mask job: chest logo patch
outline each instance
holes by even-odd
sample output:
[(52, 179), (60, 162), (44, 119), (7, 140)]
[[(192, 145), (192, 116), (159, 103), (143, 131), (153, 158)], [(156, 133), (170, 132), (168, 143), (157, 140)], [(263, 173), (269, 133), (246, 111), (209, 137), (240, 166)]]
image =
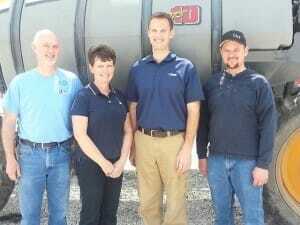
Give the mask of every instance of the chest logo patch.
[(175, 73), (168, 73), (168, 75), (172, 77), (176, 77), (178, 75)]
[(56, 83), (56, 89), (59, 95), (66, 95), (70, 93), (71, 86), (70, 85), (68, 81), (63, 79), (59, 80)]

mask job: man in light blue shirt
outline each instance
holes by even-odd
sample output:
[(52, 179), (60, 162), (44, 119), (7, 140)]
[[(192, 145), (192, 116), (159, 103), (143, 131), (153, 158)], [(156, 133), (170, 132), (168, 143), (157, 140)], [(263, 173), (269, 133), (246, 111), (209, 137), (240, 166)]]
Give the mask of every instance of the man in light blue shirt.
[[(46, 190), (48, 197), (49, 225), (66, 225), (66, 218), (68, 206), (69, 187), (70, 183), (70, 147), (72, 140), (72, 134), (69, 111), (75, 94), (82, 86), (77, 76), (71, 72), (60, 69), (56, 65), (60, 47), (57, 37), (52, 31), (46, 30), (41, 30), (36, 33), (33, 41), (32, 47), (37, 60), (37, 67), (21, 74), (15, 77), (10, 84), (7, 92), (4, 97), (3, 103), (4, 113), (2, 136), (7, 161), (6, 172), (11, 180), (16, 181), (19, 177), (20, 181), (19, 187), (20, 207), (22, 218), (21, 225), (39, 225), (42, 201), (44, 191)], [(15, 132), (16, 124), (18, 128), (19, 146), (17, 152), (15, 146)]]

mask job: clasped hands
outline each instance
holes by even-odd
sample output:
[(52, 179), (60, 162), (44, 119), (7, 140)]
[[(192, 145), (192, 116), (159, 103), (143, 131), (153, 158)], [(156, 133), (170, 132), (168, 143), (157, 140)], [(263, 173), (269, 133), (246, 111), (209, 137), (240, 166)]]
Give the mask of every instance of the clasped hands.
[(125, 164), (126, 163), (120, 160), (116, 161), (115, 163), (111, 163), (110, 161), (105, 159), (101, 164), (100, 166), (105, 174), (105, 175), (109, 177), (114, 178), (120, 177), (124, 169)]

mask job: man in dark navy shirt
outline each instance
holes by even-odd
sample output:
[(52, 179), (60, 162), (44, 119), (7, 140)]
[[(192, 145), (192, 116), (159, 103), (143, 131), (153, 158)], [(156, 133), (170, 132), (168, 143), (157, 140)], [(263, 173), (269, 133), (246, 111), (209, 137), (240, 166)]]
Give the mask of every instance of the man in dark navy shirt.
[[(193, 64), (186, 59), (177, 56), (170, 51), (170, 41), (174, 37), (173, 22), (168, 13), (154, 13), (149, 24), (148, 34), (152, 47), (153, 54), (142, 59), (133, 64), (131, 69), (127, 92), (128, 98), (130, 102), (130, 112), (135, 133), (135, 154), (131, 154), (136, 163), (140, 201), (140, 212), (145, 224), (150, 225), (187, 225), (185, 202), (186, 182), (186, 172), (190, 168), (191, 160), (191, 152), (193, 143), (197, 129), (199, 114), (199, 102), (203, 99), (203, 95), (196, 70)], [(161, 210), (163, 187), (166, 193), (167, 201), (166, 213), (163, 218)]]
[[(204, 86), (204, 91), (206, 99), (202, 108), (201, 119), (197, 140), (197, 149), (199, 160), (199, 170), (204, 176), (208, 175), (208, 181), (210, 186), (216, 218), (215, 225), (234, 225), (232, 211), (233, 195), (236, 194), (241, 205), (245, 225), (263, 225), (264, 221), (262, 201), (262, 190), (268, 179), (268, 167), (271, 161), (274, 137), (276, 128), (276, 112), (274, 100), (271, 88), (267, 80), (261, 75), (245, 67), (245, 58), (248, 53), (248, 49), (244, 35), (238, 31), (233, 30), (224, 34), (220, 45), (220, 49), (223, 61), (226, 67), (225, 71), (213, 75)], [(207, 160), (207, 148), (209, 148), (209, 155)]]

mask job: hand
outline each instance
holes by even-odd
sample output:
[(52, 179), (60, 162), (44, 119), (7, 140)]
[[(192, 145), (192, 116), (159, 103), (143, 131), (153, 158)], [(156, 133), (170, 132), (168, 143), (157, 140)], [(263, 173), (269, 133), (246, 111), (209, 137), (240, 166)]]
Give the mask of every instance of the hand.
[(257, 186), (258, 187), (262, 186), (267, 183), (268, 179), (268, 175), (269, 173), (267, 169), (259, 168), (260, 167), (255, 167), (253, 171), (252, 170), (253, 182), (253, 186)]
[(134, 141), (132, 144), (130, 153), (129, 158), (131, 165), (135, 167), (136, 165), (136, 153)]
[(189, 145), (184, 144), (179, 152), (177, 156), (176, 163), (176, 167), (177, 171), (179, 174), (183, 174), (185, 172), (190, 169), (191, 165), (191, 150), (192, 146), (187, 146)]
[(199, 159), (198, 163), (198, 167), (201, 175), (206, 176), (207, 176), (208, 172), (207, 163), (207, 159), (205, 158), (203, 159)]
[(111, 174), (110, 173), (110, 177), (115, 178), (120, 177), (123, 172), (125, 164), (126, 163), (120, 160), (118, 160), (118, 161), (114, 163), (114, 168)]
[(105, 159), (104, 159), (101, 164), (100, 166), (103, 171), (104, 172), (106, 176), (110, 176), (112, 172), (114, 169), (114, 168), (113, 164), (109, 161)]
[(15, 157), (13, 156), (11, 157), (7, 157), (6, 162), (6, 172), (10, 180), (15, 181), (16, 181), (18, 177), (20, 177), (21, 174), (19, 165)]

